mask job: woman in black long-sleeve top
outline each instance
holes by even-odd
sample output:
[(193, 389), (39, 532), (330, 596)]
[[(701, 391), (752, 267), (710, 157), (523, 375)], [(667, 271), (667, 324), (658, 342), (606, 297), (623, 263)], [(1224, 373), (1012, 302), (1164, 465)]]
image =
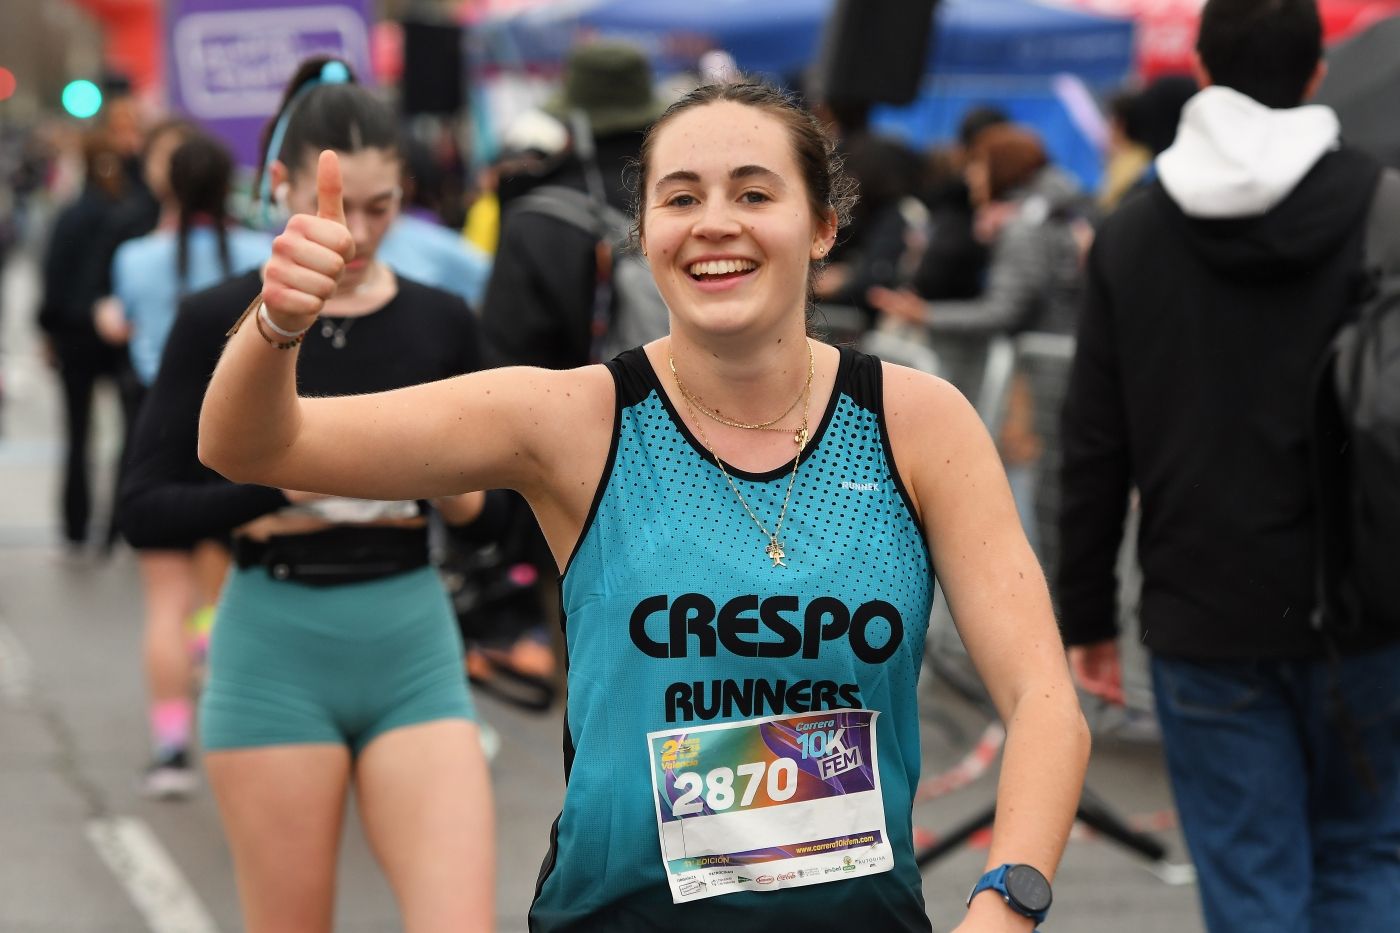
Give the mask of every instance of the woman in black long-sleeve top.
[[(406, 918), (437, 917), (438, 929), (486, 929), (491, 921), (494, 865), (489, 781), (462, 666), (462, 644), (444, 587), (429, 563), (426, 521), (419, 503), (352, 500), (227, 482), (198, 464), (197, 435), (201, 401), (229, 329), (261, 291), (259, 273), (249, 273), (186, 299), (176, 319), (136, 435), (122, 500), (123, 528), (135, 546), (179, 547), (204, 537), (231, 534), (235, 566), (220, 598), (198, 718), (205, 763), (234, 858), (247, 930), (330, 930), (339, 835), (348, 783), (355, 781), (362, 821)], [(335, 149), (348, 166), (344, 202), (357, 253), (323, 317), (300, 345), (299, 386), (311, 395), (372, 393), (442, 379), (480, 368), (480, 345), (473, 315), (459, 297), (399, 278), (374, 255), (397, 210), (401, 180), (395, 118), (373, 95), (353, 83), (343, 62), (321, 59), (305, 64), (291, 84), (269, 141), (269, 189), (292, 212), (316, 211), (315, 161), (320, 149)], [(487, 500), (480, 493), (433, 500), (448, 525), (474, 522)], [(264, 318), (246, 322), (272, 335)]]

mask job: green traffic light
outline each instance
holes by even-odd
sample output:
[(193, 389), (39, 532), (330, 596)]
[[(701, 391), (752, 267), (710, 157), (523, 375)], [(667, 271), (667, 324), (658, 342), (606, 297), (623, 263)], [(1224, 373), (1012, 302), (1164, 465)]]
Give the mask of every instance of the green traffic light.
[(62, 93), (62, 105), (67, 112), (77, 118), (88, 118), (94, 116), (101, 108), (103, 101), (102, 91), (92, 82), (87, 80), (75, 80), (66, 85)]

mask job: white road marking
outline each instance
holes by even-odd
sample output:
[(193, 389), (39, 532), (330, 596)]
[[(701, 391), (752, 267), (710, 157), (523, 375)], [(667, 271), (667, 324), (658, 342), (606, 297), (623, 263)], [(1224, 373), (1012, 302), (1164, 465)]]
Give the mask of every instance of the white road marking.
[(0, 621), (0, 699), (18, 704), (26, 701), (31, 693), (33, 674), (33, 666), (29, 656), (16, 636), (8, 626)]
[(88, 837), (104, 861), (123, 886), (152, 933), (219, 933), (217, 926), (169, 855), (146, 824), (138, 819), (114, 817), (89, 821), (86, 828)]

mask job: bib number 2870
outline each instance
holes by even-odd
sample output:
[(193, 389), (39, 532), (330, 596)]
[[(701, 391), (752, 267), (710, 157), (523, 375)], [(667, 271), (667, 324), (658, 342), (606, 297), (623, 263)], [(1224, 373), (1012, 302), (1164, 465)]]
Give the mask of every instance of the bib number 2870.
[[(701, 813), (707, 804), (714, 813), (730, 809), (737, 801), (741, 807), (748, 807), (753, 803), (760, 788), (764, 789), (769, 799), (777, 804), (786, 801), (794, 796), (798, 788), (798, 771), (796, 762), (789, 758), (779, 758), (771, 763), (757, 762), (742, 764), (735, 769), (718, 767), (704, 774), (694, 771), (683, 772), (675, 777), (675, 787), (684, 791), (672, 804), (673, 816), (682, 817)], [(743, 785), (741, 789), (736, 788), (736, 777)]]

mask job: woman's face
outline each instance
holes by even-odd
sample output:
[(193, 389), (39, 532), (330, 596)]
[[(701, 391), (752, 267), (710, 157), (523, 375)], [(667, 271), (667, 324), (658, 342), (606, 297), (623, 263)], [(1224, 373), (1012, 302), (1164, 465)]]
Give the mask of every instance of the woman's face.
[[(384, 236), (398, 214), (401, 198), (401, 163), (396, 152), (370, 147), (353, 153), (338, 152), (343, 184), (343, 196), (346, 221), (356, 247), (355, 258), (347, 266), (342, 282), (352, 286), (363, 280)], [(294, 213), (316, 213), (316, 166), (319, 153), (309, 154), (289, 180), (287, 208)]]
[(727, 334), (782, 326), (786, 322), (803, 322), (809, 266), (830, 243), (835, 227), (814, 217), (805, 181), (797, 164), (788, 130), (779, 119), (757, 108), (731, 102), (716, 102), (685, 111), (661, 126), (654, 141), (643, 194), (644, 232), (642, 239), (659, 289), (673, 315), (673, 324), (689, 325), (713, 334)]

